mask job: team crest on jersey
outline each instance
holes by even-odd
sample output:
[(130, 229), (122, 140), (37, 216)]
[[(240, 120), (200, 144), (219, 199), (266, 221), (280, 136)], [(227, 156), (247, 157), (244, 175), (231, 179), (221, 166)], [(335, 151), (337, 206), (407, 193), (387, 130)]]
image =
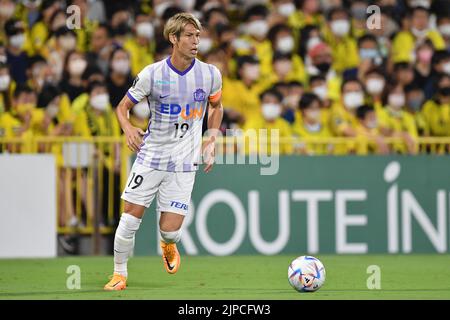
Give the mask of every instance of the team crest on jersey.
[(204, 101), (206, 96), (206, 92), (203, 89), (199, 88), (194, 92), (194, 101), (201, 102), (199, 101)]

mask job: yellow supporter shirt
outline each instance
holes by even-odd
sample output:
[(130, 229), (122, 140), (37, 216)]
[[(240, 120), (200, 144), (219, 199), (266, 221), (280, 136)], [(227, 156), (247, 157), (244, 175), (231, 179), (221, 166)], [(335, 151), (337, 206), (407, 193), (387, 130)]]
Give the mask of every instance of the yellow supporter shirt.
[[(409, 31), (400, 31), (395, 37), (392, 43), (391, 55), (394, 63), (401, 62), (411, 62), (413, 59), (414, 52), (417, 41), (414, 35)], [(433, 44), (436, 50), (440, 50), (445, 49), (445, 41), (437, 30), (429, 30), (426, 36)]]
[(325, 40), (330, 46), (332, 50), (333, 62), (332, 68), (337, 72), (340, 73), (347, 69), (356, 68), (359, 63), (359, 54), (358, 49), (357, 42), (352, 36), (348, 35), (340, 39), (333, 35), (329, 28), (325, 28)]
[[(418, 137), (417, 129), (414, 117), (406, 111), (401, 110), (395, 113), (388, 108), (386, 108), (378, 113), (379, 127), (389, 131), (393, 134), (404, 132), (407, 132), (416, 141)], [(398, 153), (404, 154), (408, 152), (406, 145), (402, 142), (397, 142), (392, 145), (392, 150)]]
[(436, 100), (428, 100), (424, 105), (422, 109), (422, 114), (425, 121), (427, 125), (427, 132), (432, 136), (450, 136), (450, 104), (440, 105)]
[(29, 129), (24, 131), (22, 122), (17, 118), (13, 116), (10, 112), (2, 112), (0, 115), (0, 138), (19, 138), (23, 139), (23, 142), (19, 144), (13, 143), (9, 145), (4, 146), (0, 144), (3, 153), (6, 150), (13, 153), (28, 153), (33, 151), (31, 141), (32, 136), (32, 131)]
[[(293, 150), (292, 137), (292, 130), (288, 122), (281, 118), (278, 118), (271, 122), (266, 121), (261, 115), (255, 115), (247, 121), (244, 127), (244, 131), (254, 129), (256, 134), (256, 139), (252, 138), (246, 140), (245, 151), (248, 154), (252, 154), (258, 152), (265, 152), (268, 154), (292, 154)], [(272, 129), (278, 129), (280, 141), (271, 141)], [(267, 131), (265, 137), (259, 137), (259, 129), (266, 129)], [(259, 139), (266, 139), (266, 143), (265, 143)], [(248, 137), (252, 137), (249, 133)], [(263, 151), (259, 148), (263, 148)], [(276, 149), (272, 149), (273, 146)]]
[(124, 49), (127, 50), (130, 55), (131, 71), (133, 78), (143, 69), (148, 65), (154, 62), (152, 51), (152, 46), (153, 42), (147, 46), (143, 46), (138, 44), (134, 38), (130, 38), (125, 41), (124, 45)]
[[(95, 136), (102, 137), (120, 137), (121, 131), (118, 121), (110, 105), (107, 110), (107, 111), (100, 113), (95, 112), (92, 107), (88, 105), (86, 108), (77, 114), (74, 127), (75, 134), (84, 137), (91, 137)], [(113, 153), (114, 144), (100, 141), (97, 146), (99, 150), (99, 157), (103, 160), (104, 164), (108, 169), (112, 170), (115, 165), (115, 160), (121, 156)]]
[(30, 39), (33, 50), (36, 54), (43, 54), (42, 50), (48, 38), (49, 34), (48, 26), (42, 21), (40, 21), (33, 25), (33, 26), (30, 32)]
[[(344, 131), (348, 128), (353, 128), (355, 131), (358, 124), (358, 121), (355, 115), (350, 112), (339, 102), (336, 102), (332, 104), (330, 112), (329, 125), (333, 136), (344, 137)], [(356, 145), (353, 141), (342, 144), (342, 143), (337, 144), (334, 149), (336, 154), (338, 155), (356, 152)]]
[(248, 88), (243, 82), (239, 80), (234, 81), (230, 81), (229, 85), (224, 84), (223, 88), (222, 97), (224, 97), (223, 105), (227, 108), (238, 112), (242, 114), (247, 120), (261, 113), (260, 108), (260, 104), (259, 95), (263, 90), (263, 86), (256, 84)]
[(305, 124), (303, 120), (297, 121), (297, 118), (293, 125), (293, 130), (294, 136), (300, 139), (304, 139), (304, 141), (299, 141), (299, 144), (295, 143), (297, 151), (303, 151), (310, 155), (322, 155), (331, 154), (332, 146), (326, 143), (308, 142), (308, 139), (319, 139), (321, 142), (332, 136), (327, 126), (322, 124), (324, 122), (318, 124), (317, 128), (312, 128)]

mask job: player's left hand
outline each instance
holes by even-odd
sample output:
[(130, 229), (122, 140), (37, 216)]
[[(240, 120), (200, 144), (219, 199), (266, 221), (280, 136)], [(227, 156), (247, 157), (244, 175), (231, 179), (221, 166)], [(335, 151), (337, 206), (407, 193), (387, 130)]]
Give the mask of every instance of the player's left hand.
[(211, 137), (209, 140), (204, 142), (202, 146), (203, 163), (207, 165), (204, 169), (204, 172), (207, 173), (211, 171), (215, 160), (215, 138)]

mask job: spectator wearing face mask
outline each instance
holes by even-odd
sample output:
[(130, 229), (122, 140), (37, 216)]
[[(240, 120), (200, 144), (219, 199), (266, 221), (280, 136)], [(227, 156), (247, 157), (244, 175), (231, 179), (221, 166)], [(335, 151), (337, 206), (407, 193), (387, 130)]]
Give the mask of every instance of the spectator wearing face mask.
[(288, 69), (287, 76), (290, 80), (294, 80), (305, 83), (307, 79), (306, 73), (302, 59), (294, 50), (296, 46), (294, 38), (292, 32), (288, 26), (284, 24), (279, 24), (274, 26), (269, 30), (268, 37), (271, 42), (272, 46), (273, 55), (272, 56), (272, 70), (277, 73), (275, 60), (276, 62), (278, 56), (284, 56), (289, 57), (289, 65), (287, 61), (284, 64), (286, 69)]
[(373, 106), (367, 105), (363, 105), (358, 107), (356, 111), (356, 116), (358, 120), (358, 123), (356, 127), (356, 130), (358, 138), (357, 148), (356, 154), (361, 155), (376, 154), (380, 154), (385, 155), (389, 153), (389, 148), (381, 134), (379, 130), (378, 125), (377, 114)]
[[(327, 88), (327, 93), (326, 95), (328, 99), (335, 101), (339, 100), (340, 96), (340, 89), (342, 78), (335, 71), (332, 67), (333, 59), (331, 49), (328, 45), (323, 42), (317, 42), (319, 43), (312, 44), (309, 48), (307, 57), (305, 61), (306, 68), (308, 75), (311, 79), (317, 76), (325, 79)], [(321, 99), (324, 97), (319, 93), (317, 93)]]
[(153, 57), (155, 42), (154, 43), (155, 34), (154, 27), (149, 15), (141, 11), (136, 14), (135, 23), (132, 30), (134, 35), (125, 41), (124, 48), (130, 53), (131, 75), (134, 77), (146, 66), (154, 62), (154, 55)]
[(434, 52), (431, 62), (431, 72), (427, 82), (424, 87), (425, 97), (427, 100), (432, 98), (435, 94), (437, 90), (439, 79), (444, 75), (450, 76), (450, 53), (444, 50), (440, 50)]
[(407, 17), (410, 22), (410, 26), (409, 30), (405, 30), (398, 32), (394, 38), (392, 45), (392, 59), (394, 63), (401, 62), (413, 62), (416, 60), (415, 51), (415, 44), (429, 39), (436, 50), (441, 50), (445, 48), (445, 43), (440, 33), (436, 30), (430, 28), (429, 19), (429, 9), (420, 6), (410, 9)]
[(107, 79), (107, 83), (110, 100), (112, 107), (115, 108), (131, 86), (133, 82), (133, 79), (131, 75), (130, 62), (129, 56), (128, 52), (121, 48), (117, 48), (112, 52), (110, 57), (109, 72)]
[(427, 123), (423, 113), (422, 108), (425, 102), (425, 96), (421, 86), (414, 84), (412, 84), (405, 87), (406, 105), (405, 110), (409, 113), (414, 117), (419, 137), (420, 136), (429, 135)]
[(421, 87), (425, 87), (430, 77), (431, 71), (431, 63), (434, 52), (434, 48), (432, 42), (428, 40), (417, 46), (416, 51), (416, 61), (414, 65), (414, 78), (415, 83)]
[(325, 28), (324, 34), (326, 42), (331, 46), (333, 58), (333, 68), (336, 72), (341, 73), (348, 69), (351, 69), (357, 67), (359, 62), (357, 42), (351, 34), (351, 27), (349, 13), (342, 7), (332, 8), (328, 14), (328, 23), (327, 28)]
[(362, 81), (364, 81), (364, 77), (365, 73), (369, 70), (377, 67), (381, 67), (383, 60), (379, 51), (377, 39), (372, 35), (368, 34), (358, 38), (358, 46), (359, 64), (357, 68), (348, 70), (345, 72), (344, 77), (349, 76), (356, 77)]
[[(91, 83), (96, 82), (105, 83), (106, 79), (104, 75), (100, 69), (94, 65), (90, 65), (85, 70), (82, 75), (82, 84), (84, 88), (89, 88)], [(85, 91), (81, 94), (75, 98), (71, 104), (71, 108), (73, 112), (77, 115), (81, 112), (85, 110), (86, 106), (88, 105), (89, 97), (89, 93)]]
[[(355, 78), (351, 78), (346, 80), (342, 83), (341, 90), (341, 99), (332, 103), (330, 118), (330, 128), (333, 135), (339, 137), (345, 137), (356, 138), (357, 134), (356, 127), (358, 123), (356, 116), (356, 109), (364, 104), (364, 95), (363, 86), (361, 82)], [(335, 152), (338, 154), (353, 153), (356, 151), (356, 146), (353, 141), (345, 144), (340, 144), (335, 147)]]
[(376, 113), (383, 108), (383, 94), (386, 84), (386, 76), (384, 71), (380, 68), (374, 67), (376, 68), (369, 69), (365, 74), (363, 79), (364, 83), (365, 89), (370, 99), (370, 103), (374, 106)]
[(272, 47), (271, 42), (266, 38), (269, 28), (266, 18), (267, 18), (268, 10), (264, 5), (254, 5), (245, 12), (244, 18), (245, 24), (242, 25), (244, 34), (243, 39), (248, 41), (254, 49), (253, 55), (256, 55), (260, 62), (260, 74), (262, 78), (264, 78), (271, 75), (272, 69)]
[[(265, 152), (268, 154), (278, 153), (283, 154), (291, 154), (293, 150), (292, 141), (292, 131), (288, 122), (281, 118), (282, 106), (281, 104), (283, 97), (279, 92), (274, 89), (269, 89), (260, 94), (260, 109), (247, 120), (244, 127), (244, 131), (249, 130), (256, 130), (257, 139), (255, 141), (249, 140), (254, 143), (249, 143), (247, 151), (248, 153), (261, 152)], [(261, 137), (259, 134), (259, 129), (267, 129), (266, 135)], [(281, 140), (272, 140), (273, 135), (277, 135)], [(266, 143), (260, 141), (260, 139), (266, 139)]]
[(53, 36), (48, 42), (47, 52), (44, 54), (44, 58), (46, 58), (51, 69), (51, 72), (56, 81), (60, 81), (63, 77), (64, 67), (65, 60), (68, 53), (76, 49), (77, 39), (76, 33), (72, 30), (68, 29), (65, 25), (56, 30)]
[(296, 153), (308, 155), (324, 155), (332, 153), (332, 146), (325, 143), (321, 143), (307, 140), (316, 139), (324, 140), (332, 136), (328, 128), (328, 124), (323, 121), (321, 103), (319, 97), (312, 93), (305, 93), (300, 100), (298, 106), (299, 111), (302, 115), (300, 119), (296, 119), (296, 121), (293, 125), (293, 130), (294, 136), (297, 136), (302, 141), (298, 144), (296, 144)]
[(379, 113), (379, 122), (380, 126), (383, 130), (383, 133), (389, 137), (398, 138), (402, 140), (402, 142), (394, 142), (391, 147), (394, 152), (401, 154), (416, 154), (418, 150), (417, 140), (418, 136), (417, 128), (414, 117), (405, 110), (406, 102), (405, 92), (402, 85), (394, 82), (387, 89), (384, 98), (385, 109)]
[(77, 116), (75, 124), (75, 130), (79, 136), (120, 136), (120, 128), (110, 103), (110, 102), (106, 84), (96, 81), (89, 84), (88, 90), (89, 98), (86, 107), (82, 110), (81, 110)]
[(445, 47), (448, 52), (450, 52), (450, 8), (449, 10), (447, 6), (447, 12), (441, 13), (437, 15), (437, 26), (438, 30), (443, 38), (445, 42)]
[(21, 84), (25, 83), (27, 79), (26, 74), (26, 69), (28, 65), (28, 56), (25, 50), (25, 42), (26, 40), (25, 29), (22, 21), (15, 19), (11, 19), (6, 22), (4, 29), (7, 37), (6, 53), (7, 55), (7, 61), (10, 68), (10, 72), (11, 76), (16, 83)]
[[(77, 116), (75, 124), (75, 131), (78, 135), (91, 137), (95, 136), (104, 137), (120, 137), (121, 131), (118, 121), (109, 101), (109, 97), (106, 84), (95, 81), (90, 83), (88, 88), (89, 98), (87, 105)], [(101, 204), (102, 208), (100, 211), (105, 214), (101, 223), (106, 223), (106, 214), (113, 210), (109, 205), (108, 199), (120, 194), (120, 144), (100, 143), (97, 146), (96, 154), (98, 161), (102, 163), (103, 188), (101, 194)], [(109, 185), (113, 185), (113, 196), (110, 193)], [(114, 208), (118, 209), (118, 202), (114, 201)], [(111, 174), (113, 180), (111, 181)]]
[[(259, 94), (264, 90), (258, 82), (261, 76), (260, 71), (260, 65), (258, 60), (252, 56), (242, 56), (237, 59), (238, 71), (238, 78), (229, 88), (229, 92), (230, 98), (228, 102), (228, 108), (238, 113), (245, 121), (253, 117), (254, 115), (259, 113), (260, 107)], [(226, 94), (224, 90), (223, 95)]]
[(68, 96), (71, 102), (77, 97), (84, 92), (85, 88), (83, 86), (82, 79), (82, 75), (85, 70), (87, 66), (87, 62), (85, 58), (84, 54), (76, 51), (72, 51), (67, 54), (65, 61), (64, 67), (63, 78), (60, 84), (62, 90), (67, 93)]
[(16, 9), (17, 8), (16, 1), (12, 0), (3, 0), (1, 1), (0, 2), (0, 41), (5, 42), (6, 38), (5, 29), (4, 30), (5, 23), (15, 15)]

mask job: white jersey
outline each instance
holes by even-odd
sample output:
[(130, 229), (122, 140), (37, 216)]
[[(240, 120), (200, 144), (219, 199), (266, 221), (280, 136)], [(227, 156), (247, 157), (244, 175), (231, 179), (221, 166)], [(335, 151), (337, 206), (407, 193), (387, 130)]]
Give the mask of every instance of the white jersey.
[(136, 162), (142, 165), (162, 171), (185, 172), (197, 170), (201, 155), (202, 133), (203, 118), (210, 100), (220, 97), (222, 84), (220, 71), (214, 66), (194, 59), (189, 67), (182, 72), (173, 67), (169, 57), (163, 60), (147, 66), (140, 72), (134, 81), (132, 87), (128, 90), (127, 95), (135, 104), (146, 98), (150, 109), (150, 120), (137, 156)]

